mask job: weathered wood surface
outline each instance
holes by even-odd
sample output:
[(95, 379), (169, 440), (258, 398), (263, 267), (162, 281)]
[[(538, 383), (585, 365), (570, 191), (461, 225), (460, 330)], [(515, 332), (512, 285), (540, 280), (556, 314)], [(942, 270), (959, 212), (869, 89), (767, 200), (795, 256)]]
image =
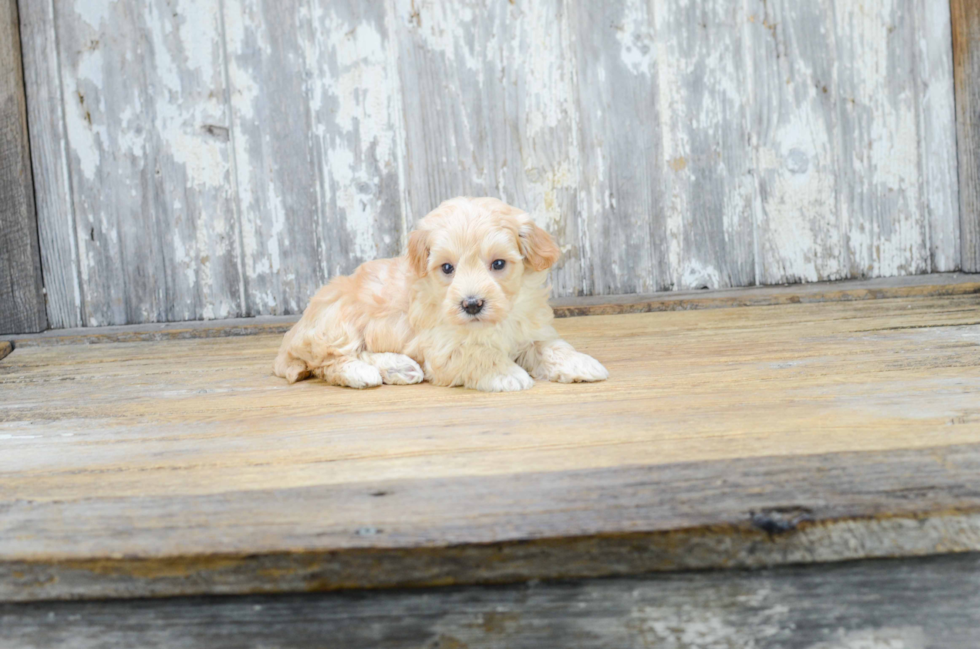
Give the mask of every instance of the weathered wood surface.
[[(59, 2), (52, 5), (58, 48), (47, 53), (59, 58), (75, 231), (65, 229), (71, 222), (61, 214), (41, 214), (60, 237), (76, 237), (79, 258), (83, 324), (90, 326), (124, 323), (228, 317), (239, 314), (241, 305), (237, 225), (224, 70), (223, 44), (216, 37), (222, 25), (219, 0), (175, 4), (169, 0), (153, 0), (135, 8), (121, 3)], [(27, 3), (30, 12), (46, 12), (41, 3)]]
[(35, 198), (39, 217), (37, 223), (45, 289), (48, 297), (47, 308), (48, 325), (53, 328), (82, 327), (82, 284), (79, 277), (80, 267), (67, 155), (67, 142), (61, 80), (61, 64), (57, 52), (57, 37), (54, 19), (54, 0), (38, 0), (34, 2), (20, 2), (21, 28), (25, 82), (30, 91), (28, 109)]
[(528, 210), (558, 238), (566, 257), (553, 274), (556, 296), (603, 295), (957, 271), (960, 255), (949, 7), (929, 0), (703, 2), (620, 0), (613, 2), (353, 2), (244, 0), (94, 4), (90, 2), (25, 3), (25, 32), (32, 40), (27, 75), (38, 175), (48, 192), (39, 206), (46, 266), (59, 287), (51, 292), (52, 323), (69, 326), (298, 313), (319, 284), (369, 258), (396, 254), (413, 223), (443, 199), (462, 193), (497, 195)]
[[(949, 102), (949, 96), (955, 91), (953, 64), (950, 56), (951, 24), (945, 1), (937, 4), (931, 0), (916, 0), (913, 32), (920, 34), (915, 40), (918, 51), (914, 64), (918, 125), (918, 132), (924, 144), (920, 158), (921, 182), (920, 197), (927, 213), (928, 231), (928, 252), (932, 273), (947, 268), (962, 268), (961, 220), (956, 217), (960, 212), (960, 194), (957, 182), (958, 172), (956, 130), (948, 128), (950, 121), (956, 122), (955, 102)], [(952, 213), (953, 219), (942, 216)]]
[(960, 193), (960, 214), (962, 245), (962, 267), (969, 270), (980, 269), (980, 80), (980, 3), (975, 0), (951, 0), (953, 57), (955, 73), (955, 95)]
[(0, 0), (0, 333), (38, 332), (46, 328), (45, 309), (33, 192), (18, 20), (17, 0)]
[(980, 550), (980, 295), (968, 295), (561, 319), (556, 325), (574, 345), (604, 361), (612, 376), (605, 384), (539, 384), (526, 393), (499, 395), (421, 385), (357, 392), (310, 382), (289, 386), (269, 375), (279, 336), (102, 345), (19, 348), (0, 365), (0, 600), (222, 593), (501, 581), (694, 568), (748, 566)]
[(660, 647), (675, 649), (976, 649), (980, 617), (980, 559), (977, 554), (899, 561), (872, 561), (749, 572), (733, 571), (651, 575), (640, 578), (572, 581), (492, 588), (478, 587), (306, 595), (125, 601), (0, 604), (0, 641), (6, 649), (157, 647), (185, 649), (342, 647), (346, 649), (536, 649), (554, 647), (582, 649)]
[[(915, 276), (803, 284), (773, 287), (756, 287), (702, 291), (676, 291), (645, 294), (560, 298), (551, 299), (555, 317), (565, 317), (740, 307), (900, 298), (966, 295), (980, 293), (980, 275), (950, 273)], [(0, 341), (8, 340), (22, 347), (172, 340), (267, 334), (284, 334), (300, 316), (259, 316), (223, 320), (149, 324), (51, 330), (36, 334), (0, 336)]]

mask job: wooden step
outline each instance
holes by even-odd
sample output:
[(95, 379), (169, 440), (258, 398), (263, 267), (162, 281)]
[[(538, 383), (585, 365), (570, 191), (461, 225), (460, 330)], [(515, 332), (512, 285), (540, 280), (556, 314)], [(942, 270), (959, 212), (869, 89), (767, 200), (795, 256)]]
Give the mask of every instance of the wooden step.
[(915, 649), (976, 649), (980, 618), (980, 555), (962, 555), (788, 567), (755, 571), (702, 571), (619, 578), (530, 583), (489, 588), (481, 586), (308, 594), (70, 602), (0, 603), (0, 639), (5, 649), (86, 649), (123, 648), (210, 649), (338, 647), (344, 649), (543, 649), (669, 648), (674, 649)]
[(606, 363), (611, 380), (595, 385), (539, 384), (523, 394), (490, 394), (422, 385), (351, 391), (312, 381), (289, 386), (269, 374), (279, 335), (185, 339), (96, 345), (18, 346), (0, 365), (0, 600), (228, 594), (482, 583), (616, 575), (695, 568), (755, 567), (876, 557), (902, 557), (980, 550), (980, 294), (921, 295), (880, 300), (810, 303), (785, 299), (773, 306), (564, 318), (556, 324), (571, 343)]

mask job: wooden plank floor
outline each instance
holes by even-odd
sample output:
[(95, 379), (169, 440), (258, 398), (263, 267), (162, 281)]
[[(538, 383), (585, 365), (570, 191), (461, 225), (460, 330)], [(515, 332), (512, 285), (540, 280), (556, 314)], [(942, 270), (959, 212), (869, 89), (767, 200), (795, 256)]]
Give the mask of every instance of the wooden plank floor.
[(7, 649), (103, 649), (107, 647), (185, 649), (300, 649), (329, 646), (347, 649), (599, 649), (622, 648), (716, 649), (976, 649), (980, 615), (980, 554), (870, 561), (749, 571), (699, 571), (638, 577), (530, 583), (499, 587), (469, 587), (289, 595), (267, 595), (69, 602), (0, 603), (0, 645)]
[(556, 321), (566, 339), (608, 365), (612, 379), (601, 384), (565, 385), (540, 383), (524, 394), (490, 394), (420, 385), (352, 391), (309, 381), (289, 387), (269, 374), (279, 336), (18, 348), (0, 363), (0, 600), (289, 591), (625, 574), (651, 570), (760, 565), (980, 550), (980, 295), (953, 296), (570, 318)]

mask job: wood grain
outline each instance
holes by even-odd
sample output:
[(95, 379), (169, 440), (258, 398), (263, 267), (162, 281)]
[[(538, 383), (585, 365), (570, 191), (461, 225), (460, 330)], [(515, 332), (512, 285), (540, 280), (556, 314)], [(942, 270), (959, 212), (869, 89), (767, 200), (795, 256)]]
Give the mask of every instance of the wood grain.
[(47, 327), (33, 191), (21, 51), (16, 0), (3, 0), (0, 4), (0, 333), (20, 333), (41, 331)]
[[(961, 249), (949, 19), (946, 6), (922, 0), (876, 0), (872, 2), (752, 0), (745, 3), (620, 0), (605, 3), (390, 0), (377, 3), (249, 0), (149, 3), (136, 11), (116, 2), (97, 12), (89, 2), (44, 0), (29, 7), (28, 89), (39, 176), (45, 189), (41, 223), (44, 259), (52, 278), (52, 322), (61, 327), (299, 313), (319, 284), (369, 258), (397, 254), (414, 222), (443, 199), (459, 194), (492, 194), (525, 208), (558, 238), (565, 257), (552, 273), (556, 298), (902, 275), (959, 269)], [(117, 79), (142, 79), (130, 92)]]
[(23, 348), (0, 364), (2, 448), (0, 455), (0, 600), (224, 593), (498, 581), (928, 554), (980, 549), (980, 424), (978, 417), (980, 302), (977, 294), (562, 319), (557, 326), (574, 345), (605, 362), (613, 378), (599, 385), (540, 384), (527, 393), (496, 395), (422, 385), (356, 392), (309, 382), (288, 387), (268, 374), (279, 336)]
[(566, 260), (555, 275), (558, 291), (581, 289), (580, 232), (574, 217), (579, 210), (582, 176), (579, 159), (574, 55), (566, 4), (555, 0), (534, 3), (462, 2), (441, 3), (398, 0), (392, 3), (398, 74), (401, 87), (402, 123), (406, 153), (403, 167), (408, 227), (445, 199), (457, 195), (494, 195), (530, 210), (538, 224), (556, 234), (566, 247)]
[(83, 326), (80, 268), (74, 211), (71, 195), (60, 59), (58, 53), (54, 0), (19, 2), (25, 81), (29, 91), (28, 112), (38, 231), (45, 288), (47, 296), (47, 315), (49, 326), (56, 329)]
[(655, 28), (655, 53), (663, 163), (659, 175), (665, 209), (671, 277), (669, 288), (683, 290), (753, 285), (760, 282), (756, 272), (755, 186), (752, 179), (753, 159), (747, 148), (750, 128), (749, 117), (753, 100), (746, 98), (752, 47), (745, 41), (750, 20), (741, 4), (716, 0), (694, 3), (654, 3), (653, 24)]
[(328, 644), (346, 649), (430, 648), (513, 649), (552, 647), (599, 648), (626, 647), (802, 649), (914, 647), (924, 649), (975, 649), (980, 617), (980, 564), (977, 554), (901, 561), (870, 561), (829, 566), (796, 567), (754, 572), (728, 571), (651, 575), (639, 578), (572, 581), (492, 588), (475, 587), (271, 597), (187, 598), (160, 600), (18, 604), (0, 605), (0, 638), (9, 649), (85, 649), (108, 646), (180, 649), (303, 648)]
[[(577, 84), (577, 121), (579, 125), (579, 158), (578, 239), (559, 238), (565, 255), (563, 274), (578, 265), (581, 276), (577, 285), (571, 276), (555, 291), (557, 296), (651, 292), (670, 289), (672, 281), (672, 262), (666, 216), (668, 205), (660, 179), (668, 174), (661, 133), (662, 110), (657, 74), (655, 32), (650, 3), (625, 0), (599, 3), (567, 3)], [(564, 216), (567, 223), (575, 214)]]
[(946, 272), (961, 268), (960, 221), (957, 217), (960, 202), (957, 161), (956, 129), (949, 126), (956, 123), (955, 101), (949, 101), (954, 92), (953, 61), (950, 55), (951, 31), (950, 7), (944, 2), (936, 3), (929, 0), (916, 0), (913, 7), (915, 24), (913, 28), (919, 35), (913, 63), (915, 74), (915, 85), (920, 143), (919, 166), (921, 200), (929, 229), (928, 233), (929, 265), (931, 272)]
[(962, 268), (969, 270), (980, 267), (980, 84), (977, 80), (980, 75), (980, 4), (975, 0), (951, 0), (953, 57), (954, 67), (960, 196), (960, 213)]
[[(838, 53), (827, 61), (840, 61), (835, 99), (838, 104), (839, 123), (832, 123), (833, 150), (839, 157), (837, 168), (844, 178), (838, 190), (844, 273), (850, 276), (912, 274), (930, 271), (930, 224), (923, 216), (922, 136), (917, 115), (921, 96), (916, 68), (919, 48), (909, 46), (924, 28), (916, 23), (914, 3), (894, 3), (889, 0), (877, 0), (863, 4), (841, 3), (834, 13)], [(830, 66), (806, 81), (822, 87), (809, 89), (814, 97), (823, 97), (823, 85), (833, 81), (834, 70)], [(933, 11), (944, 13), (945, 3), (933, 3)]]
[(179, 4), (175, 9), (171, 0), (153, 0), (136, 11), (119, 4), (55, 3), (57, 52), (62, 74), (64, 114), (83, 299), (82, 322), (88, 326), (240, 316), (238, 254), (228, 116), (223, 75), (220, 0)]
[(386, 3), (228, 0), (224, 5), (231, 111), (240, 211), (246, 315), (300, 313), (315, 290), (331, 276), (349, 273), (365, 260), (398, 255), (403, 245), (403, 230), (398, 101), (398, 76), (389, 49)]
[(834, 2), (799, 3), (785, 0), (773, 2), (750, 1), (750, 48), (757, 53), (750, 81), (753, 94), (761, 99), (752, 107), (750, 132), (755, 133), (753, 150), (760, 206), (756, 213), (757, 279), (762, 284), (837, 279), (848, 276), (839, 188), (836, 181), (835, 110), (836, 89), (831, 81), (836, 58), (832, 46), (837, 30), (832, 22)]

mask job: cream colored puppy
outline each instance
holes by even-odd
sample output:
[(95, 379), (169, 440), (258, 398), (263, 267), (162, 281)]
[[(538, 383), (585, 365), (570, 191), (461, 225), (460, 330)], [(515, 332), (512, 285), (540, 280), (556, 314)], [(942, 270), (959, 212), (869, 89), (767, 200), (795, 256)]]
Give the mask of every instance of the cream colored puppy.
[(535, 378), (561, 382), (599, 381), (608, 378), (608, 371), (592, 357), (578, 352), (558, 335), (552, 325), (553, 313), (548, 303), (547, 271), (560, 254), (552, 238), (522, 211), (493, 198), (457, 198), (445, 202), (426, 216), (410, 236), (407, 255), (364, 263), (350, 276), (337, 277), (317, 292), (301, 318), (285, 336), (274, 364), (274, 373), (292, 383), (314, 375), (334, 385), (361, 388), (387, 384), (413, 384), (425, 379), (438, 386), (463, 386), (485, 391), (512, 391), (532, 388)]

